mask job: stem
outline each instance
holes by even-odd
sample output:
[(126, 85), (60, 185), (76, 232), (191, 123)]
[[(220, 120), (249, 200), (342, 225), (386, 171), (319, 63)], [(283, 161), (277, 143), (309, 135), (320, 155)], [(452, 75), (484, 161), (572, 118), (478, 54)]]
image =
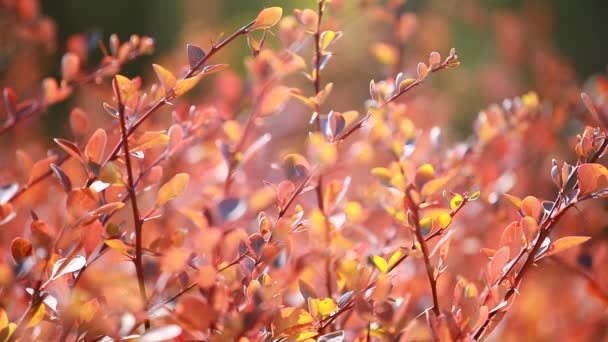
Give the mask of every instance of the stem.
[(403, 203), (405, 211), (409, 207), (412, 213), (415, 226), (415, 232), (416, 238), (420, 244), (431, 289), (434, 304), (432, 309), (436, 316), (439, 317), (441, 313), (439, 303), (436, 286), (437, 286), (437, 281), (434, 276), (433, 268), (430, 262), (428, 246), (420, 228), (418, 207), (415, 203), (411, 194), (413, 188), (411, 185), (406, 189)]
[[(144, 272), (142, 258), (142, 234), (143, 220), (141, 219), (135, 192), (133, 172), (132, 170), (131, 157), (128, 144), (128, 137), (126, 120), (125, 115), (125, 106), (121, 98), (119, 86), (116, 78), (114, 76), (113, 85), (117, 99), (123, 147), (125, 154), (125, 161), (128, 179), (127, 187), (131, 201), (134, 224), (135, 224), (135, 237), (136, 241), (135, 246), (135, 256), (133, 260), (136, 270), (141, 298), (145, 311), (147, 304), (147, 298), (146, 294)], [(150, 329), (150, 323), (148, 319), (145, 320), (145, 330)]]

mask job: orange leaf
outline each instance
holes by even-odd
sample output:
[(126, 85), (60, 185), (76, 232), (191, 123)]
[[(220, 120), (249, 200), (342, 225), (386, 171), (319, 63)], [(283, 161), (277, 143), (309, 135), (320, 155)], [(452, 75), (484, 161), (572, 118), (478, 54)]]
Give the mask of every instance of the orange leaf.
[(85, 155), (89, 161), (99, 165), (101, 164), (101, 159), (103, 155), (107, 141), (107, 135), (104, 129), (98, 128), (93, 134), (90, 138), (86, 146), (84, 151)]
[(250, 28), (250, 30), (264, 29), (268, 29), (276, 25), (281, 18), (282, 14), (282, 8), (278, 7), (271, 7), (263, 10), (259, 13), (254, 23)]
[(35, 180), (39, 178), (47, 172), (51, 170), (50, 165), (51, 163), (55, 163), (57, 159), (57, 155), (54, 155), (38, 161), (32, 166), (28, 182), (28, 185), (32, 183)]
[(77, 320), (79, 325), (92, 321), (95, 317), (99, 310), (101, 305), (98, 298), (94, 298), (94, 299), (82, 305), (79, 310), (78, 320)]
[(550, 248), (546, 256), (554, 255), (563, 251), (577, 246), (591, 239), (591, 237), (581, 236), (567, 236), (569, 237), (564, 237), (557, 240), (552, 243)]
[(317, 30), (318, 20), (318, 16), (316, 12), (310, 9), (298, 10), (294, 10), (294, 14), (299, 23), (300, 23), (306, 32), (311, 33), (315, 33)]
[(608, 169), (604, 166), (600, 164), (589, 163), (580, 165), (577, 170), (577, 175), (579, 186), (580, 191), (579, 196), (585, 195), (591, 193), (600, 191), (608, 188)]
[(11, 253), (13, 258), (15, 262), (19, 264), (27, 257), (32, 255), (32, 243), (28, 240), (22, 237), (17, 237), (12, 241), (11, 246)]

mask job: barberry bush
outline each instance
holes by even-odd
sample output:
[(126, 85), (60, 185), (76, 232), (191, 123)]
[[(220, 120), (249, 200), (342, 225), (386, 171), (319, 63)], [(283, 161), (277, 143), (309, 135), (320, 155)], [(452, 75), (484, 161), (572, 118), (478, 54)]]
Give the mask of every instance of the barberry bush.
[[(313, 7), (284, 11), (279, 7), (266, 7), (248, 21), (205, 44), (188, 43), (176, 59), (155, 57), (153, 37), (111, 35), (95, 47), (104, 57), (92, 58), (84, 37), (75, 34), (65, 46), (58, 77), (41, 77), (30, 50), (56, 50), (53, 20), (39, 15), (36, 1), (9, 1), (0, 5), (11, 19), (6, 23), (18, 43), (31, 49), (9, 49), (10, 69), (4, 74), (0, 132), (0, 341), (168, 341), (370, 341), (599, 340), (607, 338), (605, 308), (608, 301), (608, 280), (600, 265), (608, 258), (605, 229), (608, 170), (603, 157), (608, 146), (608, 82), (601, 74), (581, 86), (565, 62), (541, 44), (526, 48), (519, 37), (497, 32), (504, 65), (477, 77), (459, 66), (468, 62), (452, 47), (438, 18), (418, 18), (415, 12), (403, 11), (405, 1), (364, 1), (353, 7), (348, 1), (316, 0)], [(449, 129), (458, 103), (441, 95), (468, 82), (499, 83), (515, 67), (528, 67), (535, 76), (536, 91), (527, 90), (481, 109), (463, 139)], [(52, 108), (68, 103), (72, 108), (50, 137), (43, 132), (41, 120)], [(249, 48), (242, 76), (225, 62), (227, 47), (240, 44)], [(120, 70), (149, 54), (159, 60), (142, 75), (127, 78)], [(350, 35), (344, 18), (353, 10), (369, 28), (368, 37)], [(518, 33), (517, 17), (504, 12), (496, 22)], [(355, 70), (332, 69), (341, 63)], [(526, 65), (525, 54), (536, 56)]]

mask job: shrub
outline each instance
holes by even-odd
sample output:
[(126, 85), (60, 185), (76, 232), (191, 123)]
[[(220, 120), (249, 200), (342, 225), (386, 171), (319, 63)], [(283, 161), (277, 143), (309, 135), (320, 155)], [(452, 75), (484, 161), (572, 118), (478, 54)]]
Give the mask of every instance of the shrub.
[[(348, 58), (347, 45), (338, 47), (338, 40), (357, 39), (341, 32), (338, 18), (343, 3), (319, 0), (317, 8), (297, 10), (285, 17), (279, 7), (264, 8), (253, 20), (207, 47), (187, 44), (188, 65), (178, 70), (154, 63), (155, 80), (120, 75), (121, 66), (153, 52), (153, 38), (134, 35), (122, 43), (115, 34), (101, 48), (105, 55), (95, 68), (78, 47), (78, 35), (61, 60), (61, 78), (44, 78), (39, 96), (25, 99), (9, 87), (4, 88), (3, 152), (0, 195), (0, 240), (4, 248), (0, 260), (0, 340), (12, 340), (275, 340), (279, 341), (422, 340), (460, 341), (486, 339), (497, 326), (506, 325), (501, 337), (555, 336), (534, 325), (537, 319), (569, 318), (577, 312), (589, 315), (589, 327), (602, 326), (601, 309), (578, 306), (572, 290), (555, 300), (564, 289), (548, 282), (584, 280), (595, 304), (608, 301), (596, 264), (606, 253), (605, 245), (585, 243), (593, 236), (599, 238), (604, 209), (591, 201), (608, 195), (608, 173), (602, 157), (608, 146), (607, 131), (606, 82), (601, 76), (579, 100), (570, 96), (579, 89), (571, 85), (541, 101), (534, 91), (482, 110), (474, 122), (474, 133), (462, 142), (444, 140), (441, 129), (428, 121), (428, 113), (443, 110), (428, 92), (422, 104), (408, 104), (429, 78), (448, 77), (461, 62), (455, 49), (431, 53), (414, 67), (402, 52), (417, 22), (412, 13), (399, 13), (399, 0), (361, 10), (392, 25), (391, 36), (372, 44), (371, 53), (390, 75), (385, 79), (369, 82), (369, 99), (347, 98), (352, 107), (341, 108), (332, 101), (333, 84), (326, 71), (339, 58)], [(74, 96), (84, 97), (89, 109), (73, 108), (63, 130), (50, 139), (27, 126), (52, 106)], [(226, 46), (246, 40), (252, 56), (245, 61), (248, 77), (244, 80), (215, 60)], [(561, 136), (569, 121), (566, 112), (589, 112), (583, 120), (590, 122), (572, 142), (574, 153), (562, 151)], [(211, 97), (199, 104), (191, 91), (217, 73)], [(47, 19), (33, 38), (53, 36)], [(577, 229), (577, 212), (582, 211), (589, 228)], [(557, 265), (570, 272), (566, 280), (550, 270)], [(584, 337), (601, 337), (604, 331), (590, 329)], [(546, 156), (559, 152), (566, 163)], [(20, 20), (32, 17), (21, 7)]]

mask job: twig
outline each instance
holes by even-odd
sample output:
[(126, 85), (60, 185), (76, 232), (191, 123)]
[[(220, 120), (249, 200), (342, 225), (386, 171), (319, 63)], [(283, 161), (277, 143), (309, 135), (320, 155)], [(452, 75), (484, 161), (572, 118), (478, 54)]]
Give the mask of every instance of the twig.
[[(133, 260), (136, 270), (138, 281), (141, 299), (145, 309), (147, 301), (142, 255), (142, 235), (143, 221), (140, 215), (135, 191), (134, 180), (131, 161), (131, 157), (128, 144), (128, 139), (127, 126), (125, 114), (125, 106), (122, 101), (117, 79), (113, 77), (113, 86), (118, 105), (120, 124), (123, 146), (125, 153), (125, 161), (127, 173), (127, 189), (129, 193), (131, 201), (133, 217), (135, 228), (135, 256)], [(150, 322), (146, 318), (145, 325), (147, 331), (150, 327)]]
[(414, 232), (421, 248), (428, 277), (431, 288), (434, 305), (432, 309), (436, 316), (439, 317), (441, 313), (439, 303), (437, 292), (437, 283), (434, 275), (433, 268), (431, 265), (427, 243), (422, 233), (419, 220), (418, 206), (413, 199), (411, 192), (415, 189), (410, 184), (405, 192), (403, 202), (404, 210), (410, 209), (413, 217), (412, 218), (414, 222), (415, 228)]

